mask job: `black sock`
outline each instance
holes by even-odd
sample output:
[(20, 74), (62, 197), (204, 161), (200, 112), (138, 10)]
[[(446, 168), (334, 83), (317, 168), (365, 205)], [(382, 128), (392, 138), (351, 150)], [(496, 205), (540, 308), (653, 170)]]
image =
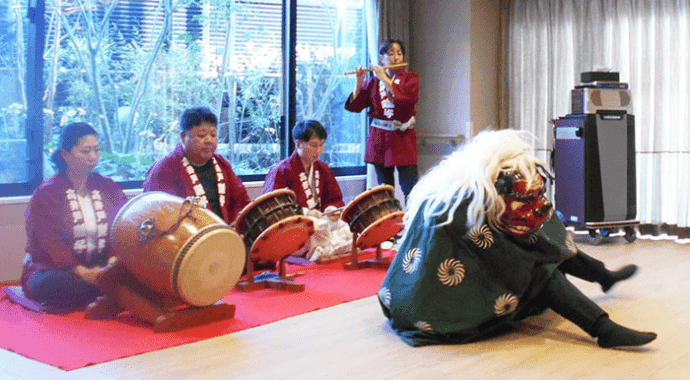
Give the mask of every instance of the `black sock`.
[(607, 315), (603, 315), (597, 320), (592, 328), (592, 336), (597, 337), (599, 346), (605, 348), (624, 346), (638, 346), (643, 345), (652, 341), (657, 337), (657, 334), (652, 332), (641, 332), (624, 327), (615, 323)]
[(630, 264), (614, 272), (609, 272), (608, 277), (604, 280), (600, 281), (601, 286), (603, 291), (606, 292), (615, 284), (619, 281), (625, 280), (633, 276), (636, 272), (638, 268), (635, 264)]

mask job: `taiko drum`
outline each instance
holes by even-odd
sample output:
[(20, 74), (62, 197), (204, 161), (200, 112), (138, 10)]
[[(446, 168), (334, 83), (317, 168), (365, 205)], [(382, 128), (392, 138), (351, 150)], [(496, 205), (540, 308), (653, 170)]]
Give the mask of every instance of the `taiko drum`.
[(306, 245), (314, 231), (314, 224), (312, 220), (302, 214), (302, 209), (296, 201), (295, 193), (289, 189), (280, 189), (262, 195), (245, 207), (238, 216), (235, 223), (235, 228), (239, 234), (243, 236), (245, 244), (249, 251), (249, 258), (254, 261), (261, 262), (275, 262), (300, 251)]
[(380, 185), (362, 193), (347, 205), (342, 212), (341, 219), (349, 224), (351, 231), (358, 236), (356, 242), (359, 249), (374, 247), (396, 236), (403, 228), (402, 220), (404, 215), (400, 203), (395, 197), (394, 187), (387, 185)]
[(242, 240), (233, 229), (211, 211), (199, 205), (199, 199), (191, 197), (185, 199), (162, 192), (145, 192), (129, 200), (118, 213), (111, 228), (111, 236), (116, 256), (133, 276), (150, 289), (164, 297), (176, 299), (193, 306), (208, 306), (220, 300), (232, 290), (243, 271), (246, 255)]

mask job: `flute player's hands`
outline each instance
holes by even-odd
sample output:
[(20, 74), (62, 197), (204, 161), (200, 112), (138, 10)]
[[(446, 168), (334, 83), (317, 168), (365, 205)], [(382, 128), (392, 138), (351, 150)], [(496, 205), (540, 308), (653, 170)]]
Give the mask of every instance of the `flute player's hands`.
[(353, 99), (357, 97), (360, 91), (367, 72), (369, 71), (361, 66), (356, 68), (356, 76), (355, 87), (352, 95)]
[(376, 65), (372, 66), (372, 72), (373, 70), (375, 76), (384, 83), (388, 91), (391, 92), (392, 90), (392, 81), (387, 72), (384, 68), (380, 66)]

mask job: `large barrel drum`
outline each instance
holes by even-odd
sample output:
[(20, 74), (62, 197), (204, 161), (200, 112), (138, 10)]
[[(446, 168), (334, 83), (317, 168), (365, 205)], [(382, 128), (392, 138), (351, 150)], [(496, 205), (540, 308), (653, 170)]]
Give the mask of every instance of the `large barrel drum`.
[(145, 192), (129, 200), (117, 214), (110, 231), (115, 255), (135, 278), (154, 292), (168, 299), (176, 299), (193, 306), (208, 306), (220, 300), (232, 290), (242, 273), (246, 257), (246, 251), (242, 240), (233, 229), (211, 211), (198, 205), (198, 199), (190, 197), (185, 199), (162, 192)]

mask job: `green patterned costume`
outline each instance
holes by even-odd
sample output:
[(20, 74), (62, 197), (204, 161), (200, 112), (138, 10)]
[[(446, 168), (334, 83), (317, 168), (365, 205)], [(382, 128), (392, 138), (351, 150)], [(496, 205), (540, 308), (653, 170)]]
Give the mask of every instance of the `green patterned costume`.
[[(524, 239), (518, 239), (511, 235), (490, 229), (486, 223), (469, 231), (466, 225), (468, 200), (466, 198), (456, 210), (451, 224), (436, 228), (437, 218), (426, 222), (418, 212), (407, 230), (378, 295), (385, 315), (389, 318), (393, 329), (408, 343), (415, 346), (430, 344), (465, 343), (496, 335), (507, 330), (516, 322), (547, 307), (539, 296), (542, 289), (559, 264), (577, 253), (560, 220), (555, 215), (544, 224), (540, 230)], [(446, 215), (441, 215), (439, 220), (446, 220)]]

